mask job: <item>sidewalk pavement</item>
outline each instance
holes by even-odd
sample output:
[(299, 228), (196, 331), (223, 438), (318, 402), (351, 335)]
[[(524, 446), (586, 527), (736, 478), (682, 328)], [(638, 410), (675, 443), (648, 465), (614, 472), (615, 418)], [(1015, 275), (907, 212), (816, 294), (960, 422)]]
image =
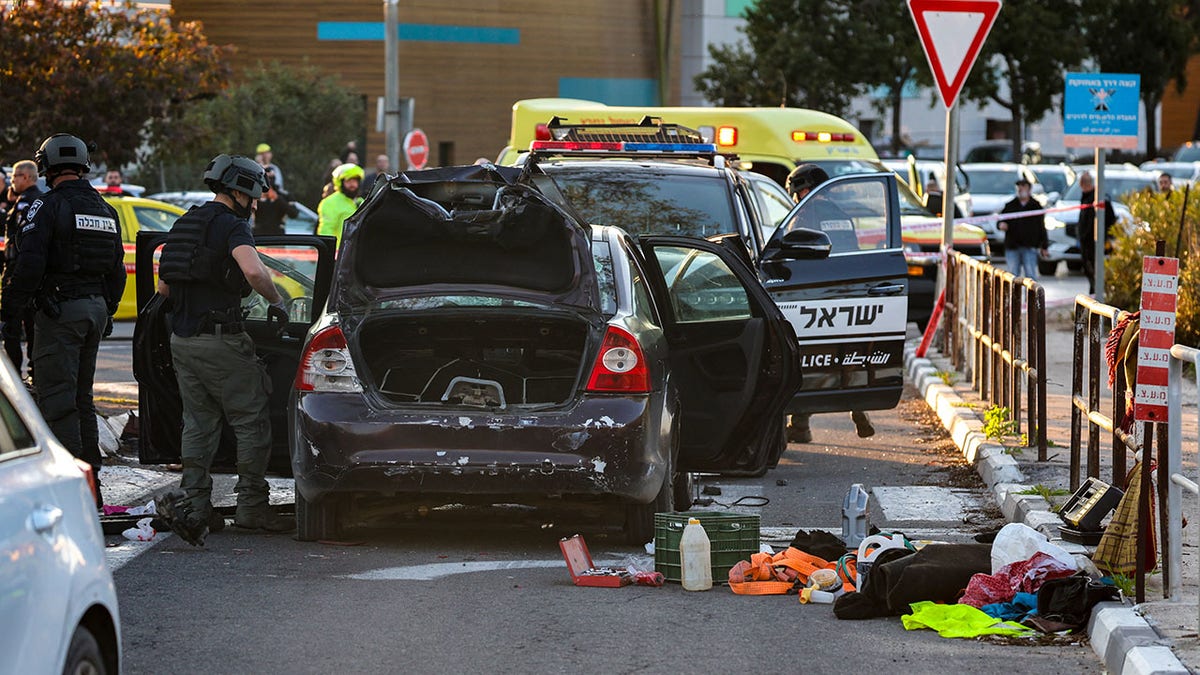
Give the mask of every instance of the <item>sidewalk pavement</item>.
[[(1017, 448), (987, 439), (982, 431), (985, 406), (968, 381), (943, 381), (943, 375), (952, 371), (948, 359), (932, 350), (927, 358), (915, 358), (915, 340), (906, 348), (906, 369), (910, 380), (940, 419), (968, 460), (973, 462), (1009, 521), (1026, 523), (1074, 553), (1087, 553), (1085, 547), (1062, 541), (1058, 534), (1059, 519), (1042, 496), (1022, 493), (1037, 485), (1065, 490), (1069, 487), (1071, 394), (1073, 359), (1073, 280), (1060, 280), (1047, 290), (1047, 434), (1051, 444), (1046, 462), (1038, 462), (1036, 448)], [(1104, 603), (1094, 610), (1088, 632), (1093, 648), (1110, 673), (1188, 673), (1187, 663), (1200, 668), (1200, 652), (1197, 581), (1200, 570), (1194, 528), (1184, 530), (1183, 597), (1168, 602), (1162, 599), (1162, 576), (1156, 572), (1146, 578), (1146, 604)], [(1196, 448), (1197, 390), (1185, 377), (1184, 402), (1184, 448)], [(1184, 517), (1200, 524), (1200, 501), (1184, 493)], [(1110, 452), (1103, 438), (1100, 478), (1105, 481), (1112, 475)], [(1184, 471), (1194, 476), (1198, 464), (1194, 453), (1184, 453)], [(1111, 410), (1111, 395), (1103, 405)], [(1068, 497), (1053, 497), (1060, 504)]]

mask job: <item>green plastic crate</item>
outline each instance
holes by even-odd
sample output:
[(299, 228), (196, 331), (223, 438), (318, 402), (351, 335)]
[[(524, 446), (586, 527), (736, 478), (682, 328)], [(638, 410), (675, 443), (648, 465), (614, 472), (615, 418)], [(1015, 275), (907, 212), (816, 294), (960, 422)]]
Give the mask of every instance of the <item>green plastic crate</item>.
[(680, 544), (684, 528), (692, 517), (699, 520), (709, 539), (713, 581), (717, 584), (727, 584), (729, 570), (741, 560), (749, 560), (752, 554), (759, 552), (760, 544), (760, 517), (756, 515), (746, 515), (707, 511), (660, 513), (655, 515), (655, 567), (668, 581), (679, 582), (681, 578)]

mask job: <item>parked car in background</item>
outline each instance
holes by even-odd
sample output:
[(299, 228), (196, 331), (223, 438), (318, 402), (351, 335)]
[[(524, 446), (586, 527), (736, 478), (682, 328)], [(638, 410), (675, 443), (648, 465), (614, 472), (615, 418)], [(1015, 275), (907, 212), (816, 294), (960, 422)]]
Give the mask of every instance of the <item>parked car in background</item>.
[[(1080, 202), (1082, 191), (1077, 181), (1063, 196), (1055, 206), (1066, 209), (1047, 218), (1047, 231), (1050, 242), (1048, 256), (1039, 261), (1039, 274), (1054, 275), (1060, 261), (1066, 261), (1069, 269), (1075, 271), (1082, 268), (1082, 260), (1079, 248), (1077, 228)], [(1130, 193), (1145, 189), (1156, 190), (1156, 174), (1133, 168), (1105, 168), (1103, 191), (1113, 197), (1113, 209), (1119, 226), (1128, 229), (1134, 226), (1135, 221), (1129, 209), (1121, 200)]]
[[(999, 213), (1005, 204), (1016, 196), (1016, 180), (1023, 178), (1029, 181), (1034, 198), (1042, 204), (1046, 204), (1045, 189), (1032, 170), (1026, 165), (1011, 163), (963, 163), (962, 168), (970, 176), (975, 216)], [(1004, 232), (998, 229), (995, 221), (982, 222), (980, 226), (986, 233), (991, 246), (991, 254), (997, 255), (1003, 252)]]
[(1181, 145), (1171, 157), (1171, 162), (1195, 162), (1200, 161), (1200, 140), (1192, 140)]
[[(925, 186), (931, 178), (935, 180), (942, 191), (946, 188), (944, 161), (914, 159), (889, 159), (881, 160), (882, 164), (894, 172), (907, 184), (914, 194), (927, 203)], [(955, 172), (955, 190), (954, 201), (958, 211), (957, 217), (971, 217), (974, 213), (974, 209), (969, 176), (959, 165)]]
[(1033, 141), (1025, 141), (1022, 145), (1022, 152), (1020, 157), (1014, 157), (1012, 140), (1001, 139), (984, 141), (972, 146), (967, 152), (964, 159), (964, 163), (1008, 163), (1017, 162), (1027, 164), (1036, 164), (1042, 162), (1041, 144)]
[(96, 509), (95, 482), (90, 466), (75, 459), (54, 437), (41, 416), (38, 408), (6, 357), (0, 356), (0, 561), (0, 639), (1, 671), (15, 673), (119, 673), (122, 663), (119, 613), (114, 582), (104, 556), (105, 543)]
[(1185, 183), (1195, 183), (1200, 177), (1200, 161), (1192, 162), (1173, 162), (1149, 161), (1141, 164), (1139, 168), (1143, 171), (1169, 174), (1176, 186), (1181, 186)]
[[(319, 220), (318, 215), (304, 204), (295, 201), (291, 203), (297, 207), (298, 213), (296, 217), (288, 216), (285, 220), (284, 226), (286, 234), (314, 234)], [(212, 200), (214, 194), (210, 191), (182, 191), (159, 193), (151, 196), (151, 198), (177, 205), (186, 210), (194, 206), (198, 206)]]
[(1032, 164), (1026, 166), (1034, 173), (1045, 192), (1047, 206), (1053, 207), (1077, 180), (1077, 172), (1067, 164)]

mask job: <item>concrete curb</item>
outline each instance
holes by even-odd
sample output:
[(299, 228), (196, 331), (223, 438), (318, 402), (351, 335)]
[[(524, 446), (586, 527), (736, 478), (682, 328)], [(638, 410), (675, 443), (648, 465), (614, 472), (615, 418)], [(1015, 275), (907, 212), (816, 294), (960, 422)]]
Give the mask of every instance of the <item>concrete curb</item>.
[[(982, 419), (937, 375), (950, 365), (935, 364), (933, 358), (916, 358), (914, 342), (905, 348), (905, 365), (909, 380), (939, 419), (967, 460), (972, 463), (992, 493), (1007, 520), (1022, 523), (1043, 533), (1058, 545), (1075, 554), (1086, 553), (1086, 548), (1060, 539), (1058, 530), (1059, 518), (1049, 510), (1049, 505), (1041, 496), (1017, 494), (1029, 487), (1016, 461), (998, 444), (990, 441), (982, 432)], [(1088, 631), (1090, 643), (1108, 672), (1117, 675), (1160, 675), (1190, 672), (1170, 649), (1170, 641), (1161, 637), (1136, 609), (1116, 602), (1098, 604), (1089, 620)]]

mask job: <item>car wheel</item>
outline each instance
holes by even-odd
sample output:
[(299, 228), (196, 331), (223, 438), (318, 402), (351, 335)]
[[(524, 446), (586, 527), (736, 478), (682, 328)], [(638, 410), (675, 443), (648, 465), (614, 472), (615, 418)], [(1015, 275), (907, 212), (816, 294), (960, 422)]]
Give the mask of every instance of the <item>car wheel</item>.
[(1059, 263), (1058, 261), (1038, 261), (1037, 265), (1039, 274), (1043, 276), (1051, 277), (1056, 274)]
[(107, 672), (101, 650), (96, 639), (86, 627), (80, 625), (76, 629), (71, 639), (63, 671), (64, 675), (103, 675)]
[(655, 538), (655, 513), (671, 512), (676, 499), (676, 486), (678, 479), (675, 469), (674, 457), (668, 463), (665, 477), (663, 483), (653, 501), (643, 504), (628, 504), (626, 508), (624, 533), (627, 543), (634, 546), (641, 546)]
[(320, 499), (313, 501), (304, 498), (298, 489), (295, 493), (297, 537), (301, 541), (315, 541), (335, 538), (339, 533), (338, 513), (339, 497), (332, 495), (327, 495)]

